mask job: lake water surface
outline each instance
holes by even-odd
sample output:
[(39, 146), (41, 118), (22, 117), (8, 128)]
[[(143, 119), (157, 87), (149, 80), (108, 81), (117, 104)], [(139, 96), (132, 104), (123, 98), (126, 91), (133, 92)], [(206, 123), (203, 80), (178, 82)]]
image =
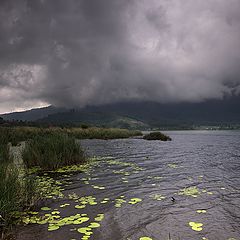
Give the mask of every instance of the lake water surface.
[[(174, 140), (170, 142), (146, 141), (142, 139), (104, 140), (85, 140), (80, 142), (90, 156), (104, 157), (105, 158), (96, 162), (89, 172), (74, 174), (70, 176), (61, 177), (70, 181), (63, 192), (64, 196), (74, 193), (77, 197), (67, 197), (47, 202), (47, 206), (60, 211), (61, 218), (75, 214), (88, 214), (91, 223), (98, 214), (104, 214), (104, 218), (100, 221), (100, 226), (92, 229), (93, 234), (87, 235), (77, 231), (82, 225), (71, 224), (62, 227), (55, 231), (48, 231), (48, 226), (32, 224), (19, 229), (17, 239), (67, 240), (76, 239), (116, 240), (138, 240), (142, 237), (147, 237), (158, 240), (202, 240), (206, 239), (213, 240), (240, 240), (240, 131), (172, 131), (166, 133)], [(82, 196), (89, 196), (94, 198), (94, 204), (85, 204), (85, 208), (75, 208), (76, 204), (80, 202), (84, 205), (83, 200), (79, 201)], [(60, 206), (65, 203), (71, 204), (59, 210)], [(84, 227), (90, 225), (86, 221)]]

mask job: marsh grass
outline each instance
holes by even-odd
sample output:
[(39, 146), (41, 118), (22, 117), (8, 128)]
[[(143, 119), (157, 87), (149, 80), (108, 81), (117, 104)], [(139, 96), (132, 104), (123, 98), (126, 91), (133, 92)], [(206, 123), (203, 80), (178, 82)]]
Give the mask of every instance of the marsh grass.
[(67, 128), (51, 127), (47, 128), (31, 127), (0, 127), (0, 144), (6, 144), (10, 142), (15, 146), (20, 142), (28, 140), (33, 138), (37, 136), (46, 136), (50, 134), (67, 134), (71, 136), (75, 137), (79, 139), (112, 139), (127, 138), (137, 136), (142, 136), (141, 131), (135, 130), (131, 130), (115, 128), (103, 128), (93, 127), (71, 128)]
[(2, 227), (6, 227), (10, 225), (14, 217), (14, 212), (22, 210), (24, 208), (30, 207), (33, 203), (35, 195), (35, 181), (32, 177), (21, 174), (19, 170), (14, 163), (12, 158), (9, 153), (9, 145), (0, 145), (0, 224)]
[(110, 139), (129, 138), (129, 137), (140, 136), (142, 135), (141, 131), (133, 130), (122, 129), (114, 128), (100, 128), (93, 127), (85, 129), (79, 128), (72, 128), (67, 131), (69, 134), (74, 136), (79, 139), (106, 139), (104, 140)]
[(24, 141), (37, 135), (42, 133), (42, 131), (40, 128), (26, 127), (0, 127), (0, 144), (6, 144), (10, 143), (14, 146), (16, 146), (19, 142)]
[(58, 133), (52, 133), (45, 136), (37, 136), (26, 142), (26, 146), (22, 154), (24, 164), (29, 168), (39, 166), (43, 170), (55, 170), (61, 167), (66, 166), (77, 164), (82, 164), (86, 162), (86, 158), (82, 149), (79, 143), (77, 143), (74, 137), (71, 137), (66, 134)]

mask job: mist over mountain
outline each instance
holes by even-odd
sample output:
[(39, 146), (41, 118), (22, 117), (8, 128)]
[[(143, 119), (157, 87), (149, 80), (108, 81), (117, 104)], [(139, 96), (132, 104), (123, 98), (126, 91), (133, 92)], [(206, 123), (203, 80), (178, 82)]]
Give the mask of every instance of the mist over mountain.
[(240, 97), (232, 97), (226, 99), (223, 101), (217, 100), (213, 100), (200, 103), (177, 103), (161, 104), (154, 102), (129, 102), (103, 105), (101, 106), (89, 106), (82, 108), (69, 109), (57, 108), (52, 106), (28, 111), (1, 115), (6, 120), (18, 120), (35, 121), (44, 123), (61, 124), (65, 123), (76, 124), (86, 123), (91, 125), (102, 126), (134, 128), (161, 127), (167, 126), (194, 125), (210, 125), (233, 124), (238, 124), (240, 121)]

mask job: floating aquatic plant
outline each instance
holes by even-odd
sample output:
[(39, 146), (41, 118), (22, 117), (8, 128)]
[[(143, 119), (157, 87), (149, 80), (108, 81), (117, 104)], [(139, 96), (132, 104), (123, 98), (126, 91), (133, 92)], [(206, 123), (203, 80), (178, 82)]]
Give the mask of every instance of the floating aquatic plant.
[(65, 208), (65, 207), (70, 205), (71, 204), (68, 203), (60, 205), (60, 208)]
[(102, 190), (106, 188), (103, 186), (99, 186), (93, 185), (91, 186), (95, 189), (99, 189)]
[(131, 200), (127, 203), (132, 204), (136, 204), (142, 201), (142, 199), (138, 198), (131, 198), (133, 199), (129, 199)]
[(75, 208), (78, 209), (82, 209), (86, 207), (86, 205), (76, 205)]
[(115, 201), (115, 207), (117, 208), (121, 208), (119, 207), (123, 206), (121, 205), (127, 201), (125, 200), (124, 199), (120, 197), (121, 198), (116, 198)]
[(173, 168), (174, 168), (174, 169), (178, 167), (176, 163), (171, 163), (166, 165), (168, 165), (168, 167)]
[(186, 188), (185, 188), (181, 190), (180, 191), (178, 194), (179, 195), (184, 195), (188, 196), (197, 197), (200, 193), (199, 189), (195, 186), (190, 187)]
[(103, 220), (104, 218), (104, 214), (98, 214), (94, 219), (94, 220), (99, 222)]
[(203, 209), (204, 210), (198, 210), (195, 212), (200, 213), (206, 213), (207, 211)]
[(202, 231), (203, 227), (202, 229), (203, 224), (202, 223), (194, 222), (189, 222), (189, 226), (191, 226), (192, 230), (197, 231)]
[(52, 209), (48, 207), (42, 207), (41, 210), (44, 211), (50, 211)]
[(155, 195), (150, 195), (150, 197), (154, 199), (159, 201), (164, 199), (167, 197), (160, 195), (162, 194), (153, 194)]
[(91, 224), (87, 227), (92, 228), (96, 228), (100, 227), (100, 224), (96, 222), (91, 222), (93, 223), (89, 223)]
[(51, 225), (48, 227), (48, 231), (54, 231), (59, 229), (61, 227), (57, 225)]

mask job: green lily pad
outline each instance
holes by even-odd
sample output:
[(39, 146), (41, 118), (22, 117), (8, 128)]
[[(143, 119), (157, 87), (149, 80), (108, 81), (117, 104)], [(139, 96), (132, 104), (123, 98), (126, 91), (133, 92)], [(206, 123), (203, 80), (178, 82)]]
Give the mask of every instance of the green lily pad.
[(87, 217), (81, 217), (79, 218), (72, 223), (76, 224), (81, 224), (88, 221), (90, 219)]
[(82, 209), (86, 207), (86, 205), (76, 205), (75, 208), (78, 209)]
[(195, 212), (200, 213), (206, 213), (207, 211), (203, 209), (204, 210), (198, 210)]
[(104, 214), (98, 214), (97, 217), (94, 218), (95, 221), (99, 221), (99, 222), (103, 220), (104, 218)]
[(190, 227), (191, 225), (192, 230), (197, 231), (202, 231), (203, 227), (202, 229), (203, 224), (201, 223), (193, 222), (189, 222)]
[(131, 200), (127, 203), (132, 204), (136, 204), (142, 201), (142, 199), (138, 198), (131, 198), (133, 199), (129, 199)]
[(100, 227), (100, 224), (95, 222), (91, 222), (93, 223), (89, 223), (91, 224), (87, 227), (92, 228), (96, 228)]
[(43, 211), (47, 211), (51, 210), (51, 208), (47, 207), (42, 207), (41, 210)]
[(59, 229), (60, 227), (57, 225), (53, 225), (48, 227), (48, 231), (54, 231)]

